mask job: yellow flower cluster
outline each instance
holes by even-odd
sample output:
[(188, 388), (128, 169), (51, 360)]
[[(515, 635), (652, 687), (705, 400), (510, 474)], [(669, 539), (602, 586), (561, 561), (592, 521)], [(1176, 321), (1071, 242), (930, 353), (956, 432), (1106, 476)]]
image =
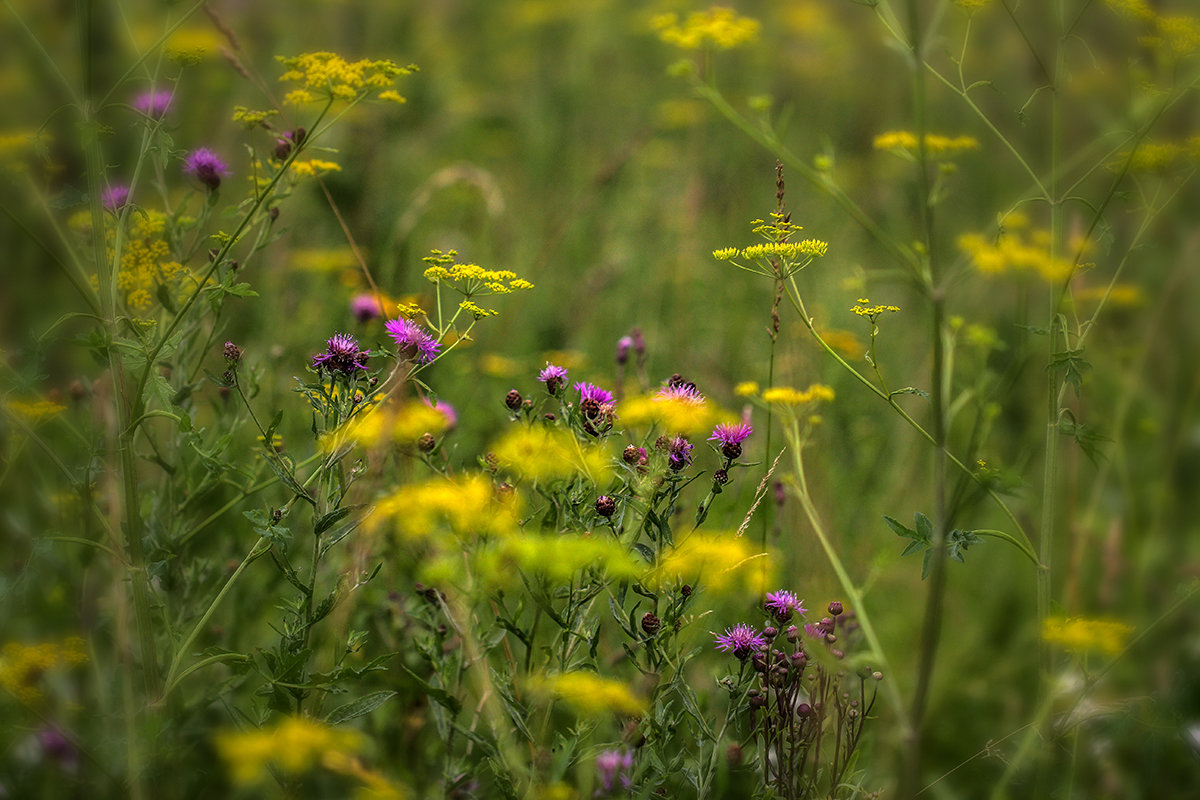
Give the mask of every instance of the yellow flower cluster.
[[(164, 236), (167, 218), (163, 212), (148, 210), (145, 214), (131, 215), (131, 223), (123, 244), (121, 267), (118, 277), (118, 288), (124, 292), (125, 302), (130, 309), (147, 310), (161, 285), (170, 291), (178, 292), (181, 281), (189, 273), (179, 262), (171, 259), (170, 247)], [(110, 258), (112, 255), (113, 236), (110, 232)]]
[(691, 401), (685, 398), (665, 397), (654, 395), (628, 398), (620, 405), (620, 419), (628, 427), (636, 428), (659, 424), (664, 432), (687, 435), (706, 433), (718, 422), (726, 417), (717, 409), (705, 402)]
[(47, 399), (40, 399), (26, 400), (9, 398), (3, 401), (4, 408), (11, 413), (28, 424), (36, 424), (53, 417), (66, 410), (65, 406)]
[(893, 305), (870, 305), (869, 299), (863, 298), (859, 298), (857, 304), (851, 308), (852, 312), (859, 316), (868, 317), (873, 321), (886, 312), (894, 313), (900, 311), (900, 307)]
[[(932, 156), (946, 156), (965, 151), (979, 149), (979, 142), (974, 137), (964, 136), (953, 137), (927, 133), (924, 138), (926, 152)], [(918, 140), (916, 135), (908, 131), (889, 131), (876, 136), (873, 145), (876, 150), (886, 150), (908, 154), (915, 154), (918, 148)]]
[[(490, 270), (474, 264), (457, 264), (457, 252), (453, 250), (445, 251), (434, 249), (422, 260), (429, 265), (423, 273), (425, 278), (433, 283), (441, 284), (458, 292), (468, 300), (480, 296), (508, 294), (516, 290), (533, 289), (533, 284), (508, 270)], [(481, 307), (474, 302), (460, 306), (477, 318), (496, 314), (494, 310)]]
[(957, 239), (958, 248), (968, 255), (979, 272), (989, 275), (1001, 274), (1010, 270), (1018, 272), (1033, 272), (1048, 282), (1057, 283), (1066, 280), (1073, 272), (1073, 260), (1061, 257), (1052, 257), (1049, 251), (1050, 239), (1049, 231), (1042, 229), (1028, 231), (1010, 230), (997, 239), (991, 240), (978, 233), (963, 234)]
[[(334, 431), (323, 436), (319, 443), (321, 450), (327, 453), (335, 452), (350, 444), (356, 443), (369, 448), (384, 445), (395, 445), (403, 448), (413, 446), (423, 434), (439, 435), (449, 427), (449, 417), (442, 411), (421, 401), (412, 401), (394, 407), (366, 408)], [(368, 403), (374, 404), (378, 398), (372, 397)]]
[(812, 384), (805, 390), (797, 390), (791, 387), (783, 386), (772, 387), (764, 390), (761, 396), (762, 401), (766, 403), (784, 406), (800, 406), (815, 402), (832, 402), (835, 396), (832, 388), (823, 384)]
[(279, 112), (273, 109), (265, 110), (254, 110), (240, 105), (235, 107), (232, 120), (249, 129), (261, 126), (269, 117), (277, 115)]
[(1200, 136), (1193, 136), (1184, 142), (1143, 141), (1132, 154), (1128, 151), (1120, 154), (1118, 158), (1108, 165), (1112, 169), (1122, 169), (1127, 162), (1130, 170), (1137, 172), (1157, 172), (1166, 170), (1182, 163), (1200, 161)]
[(515, 473), (530, 482), (544, 484), (565, 478), (584, 477), (598, 485), (604, 485), (612, 478), (611, 458), (601, 445), (580, 443), (570, 431), (555, 428), (526, 426), (516, 426), (499, 439), (492, 448), (502, 468)]
[(40, 677), (49, 670), (59, 667), (84, 663), (88, 660), (83, 640), (76, 636), (60, 642), (47, 642), (29, 645), (12, 642), (6, 643), (0, 653), (0, 686), (23, 703), (31, 703), (41, 698), (42, 692), (38, 682)]
[(861, 359), (865, 352), (865, 347), (856, 335), (852, 332), (839, 329), (825, 329), (820, 331), (821, 338), (832, 348), (848, 359), (853, 360)]
[(577, 534), (536, 534), (522, 532), (499, 540), (494, 547), (476, 553), (474, 561), (476, 572), (488, 584), (503, 585), (517, 583), (513, 588), (519, 588), (519, 574), (540, 575), (556, 585), (566, 584), (584, 570), (597, 569), (613, 580), (631, 580), (639, 578), (645, 570), (645, 564), (634, 557), (627, 547), (610, 538)]
[(600, 717), (615, 713), (625, 715), (640, 715), (646, 708), (645, 701), (632, 692), (628, 685), (621, 681), (604, 678), (592, 672), (575, 671), (547, 677), (540, 682), (540, 688), (565, 702), (578, 715), (588, 717)]
[(348, 247), (339, 248), (298, 250), (292, 256), (292, 267), (310, 272), (335, 272), (356, 267), (357, 261), (352, 250)]
[(658, 15), (652, 18), (651, 25), (662, 41), (686, 50), (696, 50), (709, 43), (721, 49), (732, 49), (751, 42), (757, 38), (761, 26), (757, 20), (739, 15), (732, 9), (720, 6), (713, 6), (706, 10), (691, 13), (682, 24), (677, 14), (669, 13)]
[(756, 550), (748, 539), (727, 533), (696, 532), (684, 539), (650, 572), (645, 581), (648, 586), (659, 587), (677, 583), (702, 584), (706, 589), (717, 593), (739, 591), (749, 594), (760, 594), (772, 586), (774, 563), (768, 554)]
[(285, 104), (299, 105), (320, 100), (358, 100), (373, 93), (376, 98), (401, 103), (406, 99), (391, 88), (397, 78), (409, 75), (416, 71), (416, 65), (401, 66), (390, 60), (362, 60), (350, 62), (331, 52), (313, 52), (290, 58), (276, 57), (288, 70), (280, 77), (280, 81), (298, 83), (299, 87), (289, 92), (284, 99)]
[(342, 750), (331, 750), (322, 755), (322, 765), (329, 771), (355, 779), (360, 784), (354, 795), (357, 800), (406, 800), (408, 794), (397, 785), (386, 779), (383, 775), (364, 766), (360, 758)]
[(741, 397), (752, 397), (758, 395), (760, 387), (758, 383), (753, 381), (745, 381), (737, 384), (734, 388), (734, 395)]
[(476, 320), (491, 316), (498, 315), (497, 311), (481, 307), (472, 300), (464, 300), (459, 303), (460, 308), (470, 314)]
[(328, 161), (317, 159), (299, 160), (292, 162), (291, 169), (296, 176), (303, 177), (308, 177), (324, 175), (330, 172), (341, 171), (341, 166), (335, 162)]
[(217, 751), (228, 767), (233, 783), (241, 785), (253, 784), (270, 776), (269, 768), (273, 767), (290, 776), (309, 771), (332, 754), (348, 755), (360, 751), (365, 744), (362, 735), (354, 730), (333, 728), (321, 722), (304, 717), (294, 716), (287, 718), (273, 727), (247, 731), (230, 731), (218, 734), (216, 741)]
[(482, 475), (471, 475), (455, 480), (438, 477), (422, 483), (407, 484), (377, 502), (374, 512), (367, 520), (367, 529), (374, 531), (389, 523), (397, 533), (409, 541), (428, 541), (449, 529), (462, 541), (479, 537), (508, 535), (516, 531), (515, 496), (498, 497), (489, 478)]
[(771, 242), (752, 245), (742, 249), (734, 248), (723, 248), (713, 252), (714, 257), (720, 260), (731, 260), (738, 257), (747, 260), (761, 260), (776, 258), (788, 261), (796, 261), (806, 258), (814, 258), (826, 255), (828, 247), (826, 242), (814, 239), (809, 239), (799, 242)]
[(1078, 617), (1070, 618), (1057, 616), (1045, 618), (1042, 627), (1042, 637), (1044, 641), (1062, 646), (1066, 649), (1078, 652), (1083, 651), (1099, 651), (1108, 655), (1116, 655), (1123, 649), (1133, 628), (1128, 625), (1114, 620), (1094, 619)]
[(1083, 302), (1095, 302), (1107, 298), (1106, 302), (1110, 305), (1118, 307), (1133, 308), (1145, 305), (1146, 297), (1141, 287), (1133, 284), (1117, 283), (1110, 287), (1106, 286), (1085, 287), (1074, 292), (1074, 299)]

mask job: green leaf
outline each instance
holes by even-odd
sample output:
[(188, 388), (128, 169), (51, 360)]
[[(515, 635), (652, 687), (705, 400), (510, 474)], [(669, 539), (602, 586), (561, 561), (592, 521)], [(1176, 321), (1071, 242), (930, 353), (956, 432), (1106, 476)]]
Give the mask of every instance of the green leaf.
[(446, 691), (429, 683), (419, 676), (404, 664), (400, 664), (401, 669), (411, 677), (428, 697), (454, 714), (458, 714), (461, 709), (461, 702)]
[(921, 540), (927, 543), (931, 543), (934, 535), (933, 524), (923, 513), (917, 512), (914, 516), (917, 532)]
[(883, 519), (893, 532), (902, 537), (920, 541), (918, 534), (914, 530), (910, 529), (892, 517), (884, 515)]
[(356, 700), (333, 709), (325, 718), (325, 722), (331, 725), (337, 725), (370, 713), (396, 694), (394, 690), (372, 692)]
[(314, 524), (314, 532), (318, 536), (325, 532), (339, 521), (356, 510), (363, 507), (362, 505), (354, 505), (350, 506), (346, 506), (335, 509), (319, 517)]
[(1077, 396), (1078, 395), (1084, 373), (1090, 370), (1092, 365), (1082, 357), (1083, 349), (1072, 349), (1054, 353), (1046, 370), (1074, 388)]

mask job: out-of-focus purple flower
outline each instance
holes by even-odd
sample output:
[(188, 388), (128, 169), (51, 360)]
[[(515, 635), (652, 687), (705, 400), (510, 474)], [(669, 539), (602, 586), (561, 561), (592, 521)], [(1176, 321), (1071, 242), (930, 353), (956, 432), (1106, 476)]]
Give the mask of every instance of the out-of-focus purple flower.
[(773, 616), (780, 623), (788, 622), (792, 618), (793, 613), (797, 613), (802, 617), (807, 613), (807, 609), (803, 608), (802, 602), (793, 592), (786, 590), (767, 593), (764, 605), (764, 610)]
[(232, 174), (223, 160), (213, 151), (207, 148), (199, 148), (188, 155), (184, 162), (183, 171), (193, 176), (198, 180), (210, 191), (215, 191), (220, 185), (222, 178)]
[(169, 90), (161, 90), (157, 91), (147, 91), (137, 95), (133, 101), (133, 107), (140, 112), (156, 119), (163, 117), (171, 107), (173, 100), (173, 93)]
[(404, 318), (387, 321), (385, 328), (388, 334), (396, 343), (401, 359), (414, 361), (421, 364), (428, 364), (436, 358), (441, 347), (440, 343), (424, 328), (420, 324)]
[(694, 384), (687, 382), (683, 383), (670, 384), (662, 388), (655, 394), (654, 399), (671, 401), (696, 406), (705, 404), (706, 398), (698, 390)]
[(312, 356), (312, 366), (316, 369), (323, 369), (333, 372), (340, 372), (348, 377), (352, 376), (360, 370), (366, 370), (365, 359), (369, 356), (369, 351), (359, 349), (357, 341), (354, 336), (338, 333), (327, 339), (327, 351)]
[(128, 203), (130, 192), (130, 188), (126, 185), (118, 184), (109, 187), (104, 190), (101, 195), (101, 202), (103, 207), (110, 212), (117, 213)]
[(351, 301), (351, 312), (360, 323), (364, 323), (376, 318), (383, 316), (384, 312), (382, 302), (372, 293), (362, 293), (353, 297)]
[(630, 352), (634, 344), (632, 337), (628, 336), (624, 336), (619, 339), (617, 345), (616, 362), (619, 366), (627, 363)]
[(566, 385), (566, 380), (568, 372), (566, 368), (559, 366), (553, 365), (547, 362), (546, 367), (538, 374), (538, 380), (544, 384), (548, 393), (552, 395), (556, 395), (561, 387)]
[(53, 727), (43, 727), (37, 733), (37, 738), (45, 757), (57, 763), (60, 768), (69, 773), (73, 773), (78, 769), (79, 761), (79, 754), (74, 744), (60, 731)]
[(744, 660), (754, 652), (767, 646), (767, 640), (761, 633), (754, 628), (744, 623), (740, 623), (727, 629), (722, 634), (715, 636), (715, 645), (716, 649), (731, 653), (740, 660)]
[(692, 453), (693, 446), (687, 439), (681, 436), (676, 436), (669, 441), (667, 447), (668, 461), (671, 469), (675, 471), (679, 471), (692, 463)]
[(595, 797), (603, 797), (610, 796), (619, 787), (625, 791), (632, 786), (632, 779), (631, 772), (633, 764), (633, 755), (631, 750), (607, 750), (599, 754), (596, 759), (596, 766), (599, 774), (601, 786), (595, 792)]
[(732, 460), (741, 456), (742, 452), (741, 444), (752, 434), (753, 428), (749, 424), (743, 423), (734, 425), (721, 423), (715, 426), (709, 440), (718, 442), (721, 446), (722, 454), (728, 459)]
[(587, 382), (575, 383), (574, 388), (580, 392), (581, 398), (580, 408), (585, 418), (592, 419), (599, 417), (604, 406), (612, 406), (614, 398), (610, 392)]
[(443, 400), (439, 399), (435, 405), (426, 398), (422, 398), (424, 403), (438, 412), (442, 414), (446, 421), (446, 427), (448, 431), (456, 426), (458, 418), (455, 408), (451, 405)]

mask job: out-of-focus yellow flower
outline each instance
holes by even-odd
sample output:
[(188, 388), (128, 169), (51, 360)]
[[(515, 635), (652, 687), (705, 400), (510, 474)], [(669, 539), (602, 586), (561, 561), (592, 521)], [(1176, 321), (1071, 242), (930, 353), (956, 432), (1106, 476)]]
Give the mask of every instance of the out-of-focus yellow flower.
[(488, 583), (511, 583), (516, 576), (514, 568), (527, 575), (541, 575), (553, 584), (561, 585), (573, 580), (583, 570), (596, 569), (612, 580), (639, 578), (647, 565), (632, 554), (628, 548), (612, 538), (579, 534), (540, 534), (523, 532), (498, 540), (495, 546), (478, 554), (474, 561), (477, 574)]
[(833, 349), (849, 360), (856, 360), (862, 358), (866, 351), (865, 347), (856, 335), (852, 332), (839, 329), (823, 329), (820, 333), (821, 338)]
[(791, 387), (784, 386), (772, 387), (764, 390), (761, 397), (764, 402), (777, 405), (795, 407), (817, 402), (832, 402), (834, 395), (832, 388), (823, 384), (812, 384), (805, 390), (797, 390)]
[[(976, 269), (987, 276), (1009, 272), (1031, 272), (1050, 283), (1062, 282), (1073, 273), (1074, 260), (1060, 256), (1052, 257), (1049, 251), (1049, 232), (1043, 229), (1025, 229), (1008, 226), (1002, 236), (991, 240), (978, 233), (962, 234), (957, 241), (959, 249), (969, 256)], [(1009, 214), (1006, 221), (1014, 215)]]
[(310, 159), (301, 161), (292, 161), (291, 168), (294, 174), (300, 177), (307, 177), (320, 176), (332, 172), (341, 172), (341, 166), (335, 162), (317, 159)]
[(689, 402), (683, 398), (652, 395), (629, 398), (620, 404), (620, 420), (628, 427), (640, 427), (658, 424), (664, 432), (691, 435), (709, 432), (715, 424), (729, 416), (705, 402)]
[(26, 400), (15, 398), (8, 398), (3, 401), (4, 408), (27, 424), (34, 425), (54, 417), (66, 410), (65, 406), (47, 399), (32, 399)]
[(358, 263), (353, 251), (348, 247), (336, 248), (298, 250), (292, 254), (291, 267), (298, 269), (314, 272), (327, 273), (337, 272), (346, 269), (357, 267)]
[(363, 736), (355, 730), (335, 728), (305, 717), (292, 716), (274, 726), (257, 730), (223, 732), (216, 736), (216, 749), (229, 769), (232, 782), (241, 785), (253, 784), (269, 776), (268, 768), (273, 767), (289, 775), (301, 774), (310, 770), (334, 753), (347, 755), (359, 752), (364, 745)]
[(490, 479), (482, 475), (471, 475), (455, 480), (437, 478), (421, 483), (405, 485), (378, 501), (374, 512), (367, 519), (366, 528), (371, 532), (389, 526), (405, 539), (416, 542), (430, 540), (450, 532), (463, 541), (483, 537), (508, 535), (516, 531), (516, 498), (512, 496), (498, 497)]
[(611, 478), (612, 468), (608, 454), (601, 445), (580, 443), (569, 431), (555, 428), (520, 426), (512, 429), (498, 440), (492, 448), (502, 467), (513, 472), (534, 483), (545, 483), (564, 478), (582, 476), (599, 485), (604, 485)]
[(725, 533), (695, 533), (690, 535), (664, 557), (643, 581), (650, 586), (659, 587), (674, 583), (699, 584), (716, 593), (740, 591), (750, 594), (765, 592), (770, 587), (774, 571), (773, 561), (768, 555), (755, 549), (747, 538)]
[(22, 702), (31, 703), (43, 697), (39, 680), (44, 673), (59, 667), (84, 663), (88, 660), (83, 639), (72, 637), (59, 642), (46, 642), (29, 645), (13, 642), (6, 643), (0, 651), (0, 686)]
[[(931, 156), (936, 157), (948, 156), (962, 152), (979, 149), (979, 141), (973, 137), (963, 135), (952, 137), (939, 134), (927, 133), (924, 138), (926, 152)], [(915, 155), (918, 149), (918, 138), (910, 131), (889, 131), (876, 136), (873, 145), (876, 150), (885, 150), (907, 155)]]
[(505, 378), (516, 376), (519, 370), (519, 365), (513, 359), (494, 353), (487, 353), (480, 356), (479, 365), (481, 372), (492, 377)]
[(692, 12), (682, 23), (676, 13), (667, 13), (652, 17), (651, 25), (662, 41), (686, 50), (694, 50), (710, 44), (722, 49), (732, 49), (751, 42), (757, 38), (761, 25), (756, 19), (741, 16), (730, 7), (714, 6), (704, 11)]
[(1096, 619), (1077, 617), (1071, 618), (1056, 616), (1047, 618), (1043, 621), (1042, 636), (1044, 641), (1062, 646), (1066, 649), (1078, 652), (1083, 651), (1099, 651), (1108, 655), (1115, 655), (1121, 651), (1133, 630), (1131, 626), (1114, 620)]
[(756, 396), (759, 392), (759, 384), (753, 381), (739, 382), (734, 388), (734, 395), (741, 397), (751, 397)]
[(360, 758), (343, 750), (330, 750), (321, 755), (321, 764), (329, 771), (356, 779), (359, 783), (354, 796), (356, 800), (405, 800), (409, 795), (403, 788), (391, 782), (381, 774), (364, 766)]
[(613, 713), (632, 716), (644, 713), (646, 706), (645, 701), (636, 695), (625, 682), (604, 678), (591, 672), (577, 671), (547, 677), (542, 680), (538, 688), (560, 699), (580, 716), (591, 717), (607, 716)]
[(1131, 308), (1143, 306), (1146, 301), (1145, 294), (1140, 286), (1132, 284), (1118, 283), (1111, 286), (1097, 286), (1080, 289), (1074, 292), (1075, 300), (1083, 302), (1096, 302), (1107, 298), (1106, 302), (1110, 305), (1118, 307)]

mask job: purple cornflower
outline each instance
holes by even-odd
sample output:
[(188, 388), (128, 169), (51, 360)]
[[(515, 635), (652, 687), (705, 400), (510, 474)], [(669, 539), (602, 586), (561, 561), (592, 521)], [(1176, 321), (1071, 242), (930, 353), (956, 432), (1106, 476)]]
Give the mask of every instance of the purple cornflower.
[(655, 399), (673, 401), (689, 405), (703, 405), (707, 400), (694, 384), (687, 382), (685, 383), (672, 383), (660, 389), (655, 395)]
[(544, 384), (548, 393), (552, 395), (556, 395), (560, 387), (565, 386), (568, 372), (566, 368), (554, 365), (547, 362), (546, 367), (538, 374), (538, 380)]
[(163, 117), (169, 109), (173, 100), (173, 93), (169, 90), (143, 92), (136, 97), (133, 102), (133, 107), (140, 112), (156, 119)]
[(128, 202), (130, 193), (130, 189), (127, 185), (117, 184), (107, 188), (102, 192), (101, 199), (102, 206), (107, 210), (113, 213), (118, 213)]
[(399, 318), (385, 323), (385, 329), (397, 345), (400, 359), (414, 361), (421, 364), (428, 364), (436, 358), (441, 347), (440, 343), (427, 331), (419, 324), (404, 318)]
[(316, 369), (325, 369), (331, 372), (340, 372), (349, 377), (354, 375), (357, 371), (367, 369), (364, 362), (370, 351), (359, 350), (357, 340), (351, 335), (338, 333), (327, 339), (327, 352), (315, 354), (312, 358), (312, 366)]
[(610, 796), (613, 792), (619, 779), (621, 789), (628, 789), (632, 786), (631, 772), (633, 764), (633, 756), (632, 751), (606, 750), (596, 757), (596, 766), (600, 777), (601, 787), (594, 792), (596, 797)]
[(767, 593), (764, 605), (764, 610), (771, 615), (780, 623), (788, 622), (792, 617), (794, 611), (802, 617), (807, 613), (807, 609), (803, 608), (802, 601), (793, 592), (785, 590)]
[(199, 148), (188, 155), (184, 162), (183, 171), (195, 177), (210, 191), (215, 191), (220, 185), (222, 177), (230, 175), (230, 170), (223, 160), (214, 152), (207, 148)]
[(619, 339), (617, 344), (616, 363), (619, 365), (626, 365), (630, 352), (634, 344), (632, 337), (628, 336), (624, 336)]
[(736, 424), (726, 424), (722, 423), (715, 426), (709, 439), (711, 441), (717, 441), (721, 446), (721, 452), (729, 460), (737, 459), (742, 453), (741, 443), (750, 436), (753, 431), (752, 426), (746, 423)]
[(724, 633), (715, 637), (715, 647), (720, 650), (731, 653), (740, 660), (744, 660), (754, 652), (767, 646), (767, 639), (754, 628), (744, 623), (740, 623), (730, 628), (726, 628)]
[(675, 436), (667, 445), (668, 460), (670, 468), (675, 471), (679, 471), (691, 464), (692, 460), (691, 452), (694, 447), (687, 439), (681, 436)]
[(581, 398), (580, 408), (587, 419), (596, 419), (600, 414), (603, 406), (611, 406), (614, 401), (613, 395), (607, 391), (590, 383), (582, 382), (575, 384), (574, 388), (580, 392)]
[(352, 298), (351, 303), (351, 311), (354, 316), (361, 324), (383, 315), (383, 311), (382, 304), (376, 296), (370, 293), (361, 293)]

